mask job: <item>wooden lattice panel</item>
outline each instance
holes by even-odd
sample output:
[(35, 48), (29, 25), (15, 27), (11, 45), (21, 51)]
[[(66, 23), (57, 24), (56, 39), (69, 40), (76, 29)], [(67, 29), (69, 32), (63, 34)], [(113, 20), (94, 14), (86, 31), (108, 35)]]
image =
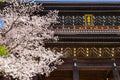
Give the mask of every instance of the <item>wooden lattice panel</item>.
[(82, 47), (75, 48), (67, 47), (63, 48), (53, 47), (55, 48), (51, 48), (51, 50), (63, 53), (65, 56), (70, 57), (74, 57), (75, 56), (85, 58), (112, 58), (112, 57), (116, 58), (120, 58), (120, 47), (111, 47), (113, 48), (105, 47), (100, 48), (98, 47), (92, 47), (88, 48)]

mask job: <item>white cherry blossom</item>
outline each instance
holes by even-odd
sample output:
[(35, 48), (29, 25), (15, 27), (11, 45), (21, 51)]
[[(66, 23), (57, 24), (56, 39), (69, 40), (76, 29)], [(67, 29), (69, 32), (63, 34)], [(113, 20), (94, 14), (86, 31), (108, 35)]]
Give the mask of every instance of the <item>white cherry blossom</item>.
[[(50, 11), (47, 15), (43, 16), (36, 15), (32, 16), (31, 15), (35, 10), (37, 10), (41, 9), (41, 5), (37, 5), (37, 3), (29, 2), (30, 3), (20, 2), (20, 3), (15, 0), (5, 0), (6, 2), (10, 4), (10, 5), (5, 7), (3, 11), (0, 12), (0, 17), (1, 15), (3, 22), (4, 20), (5, 25), (4, 29), (0, 28), (0, 45), (5, 47), (9, 52), (10, 54), (6, 56), (1, 56), (0, 59), (0, 71), (3, 72), (4, 75), (9, 75), (13, 77), (13, 78), (17, 78), (20, 80), (31, 80), (33, 76), (37, 75), (35, 74), (40, 74), (48, 76), (55, 68), (56, 70), (56, 65), (59, 65), (63, 63), (64, 62), (60, 59), (62, 55), (63, 54), (56, 52), (52, 52), (51, 50), (47, 49), (45, 49), (44, 41), (47, 39), (47, 40), (52, 39), (56, 39), (54, 36), (54, 32), (50, 30), (48, 30), (48, 26), (49, 27), (51, 23), (55, 23), (57, 18), (58, 11)], [(31, 18), (29, 17), (31, 16)]]

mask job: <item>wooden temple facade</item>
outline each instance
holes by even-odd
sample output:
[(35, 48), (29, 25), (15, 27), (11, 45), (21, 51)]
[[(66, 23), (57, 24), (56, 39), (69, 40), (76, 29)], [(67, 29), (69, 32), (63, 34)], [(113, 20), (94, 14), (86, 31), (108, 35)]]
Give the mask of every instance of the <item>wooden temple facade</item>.
[[(43, 3), (44, 11), (40, 13), (44, 14), (48, 12), (50, 10), (59, 10), (59, 20), (58, 18), (59, 23), (53, 24), (51, 25), (49, 29), (53, 30), (55, 32), (55, 36), (58, 36), (58, 41), (47, 41), (45, 44), (46, 48), (50, 48), (51, 50), (60, 52), (64, 54), (63, 58), (64, 62), (61, 66), (58, 66), (58, 69), (51, 73), (51, 74), (48, 78), (42, 77), (35, 77), (34, 80), (120, 80), (119, 71), (120, 73), (120, 3), (71, 3), (61, 3), (57, 2), (53, 3), (52, 2), (48, 3)], [(7, 80), (9, 79), (5, 79), (3, 80)]]
[(51, 73), (51, 75), (45, 80), (120, 80), (119, 74), (120, 66), (120, 3), (45, 3), (43, 4), (44, 10), (44, 12), (48, 12), (50, 10), (59, 10), (59, 20), (58, 18), (59, 23), (55, 24), (52, 24), (50, 28), (51, 30), (55, 31), (55, 35), (58, 36), (58, 41), (50, 41), (46, 42), (46, 47), (52, 49), (52, 50), (60, 52), (64, 54), (64, 62), (65, 63), (60, 66), (58, 66), (58, 69)]

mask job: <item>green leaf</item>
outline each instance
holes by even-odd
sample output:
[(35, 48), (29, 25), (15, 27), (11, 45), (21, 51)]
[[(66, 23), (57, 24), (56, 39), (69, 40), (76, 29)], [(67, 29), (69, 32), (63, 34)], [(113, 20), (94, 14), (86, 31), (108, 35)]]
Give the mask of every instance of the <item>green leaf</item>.
[(0, 0), (0, 2), (3, 2), (5, 0)]
[(0, 56), (2, 56), (9, 55), (9, 51), (3, 46), (0, 46)]

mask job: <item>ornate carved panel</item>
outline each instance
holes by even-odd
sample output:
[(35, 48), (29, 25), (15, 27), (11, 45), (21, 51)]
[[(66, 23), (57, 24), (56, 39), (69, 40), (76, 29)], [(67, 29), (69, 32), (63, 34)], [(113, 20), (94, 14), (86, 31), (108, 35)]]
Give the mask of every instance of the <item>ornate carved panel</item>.
[(75, 56), (85, 58), (112, 58), (112, 57), (116, 58), (120, 58), (120, 47), (110, 47), (112, 48), (106, 47), (101, 47), (103, 48), (97, 47), (89, 47), (91, 48), (83, 47), (79, 47), (75, 48), (67, 47), (64, 48), (60, 47), (62, 48), (58, 47), (54, 47), (50, 49), (56, 51), (63, 53), (65, 56), (70, 57), (74, 57)]

